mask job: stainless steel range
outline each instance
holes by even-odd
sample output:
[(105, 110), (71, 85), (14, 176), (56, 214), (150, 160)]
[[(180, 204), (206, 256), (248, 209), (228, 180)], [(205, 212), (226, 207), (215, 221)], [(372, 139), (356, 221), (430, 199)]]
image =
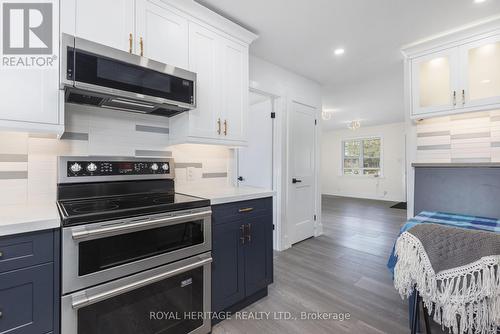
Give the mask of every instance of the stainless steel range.
[[(209, 200), (176, 194), (174, 190), (173, 169), (173, 159), (61, 157), (59, 161), (58, 194), (58, 205), (63, 224), (62, 235), (62, 334), (106, 334), (209, 333), (211, 329), (210, 320), (193, 314), (209, 314), (211, 305), (211, 211)], [(166, 312), (160, 319), (156, 316), (159, 312)]]

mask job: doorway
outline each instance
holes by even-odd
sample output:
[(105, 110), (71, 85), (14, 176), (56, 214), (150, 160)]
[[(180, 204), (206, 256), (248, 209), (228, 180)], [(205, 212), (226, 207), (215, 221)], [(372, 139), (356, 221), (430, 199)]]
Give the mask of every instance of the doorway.
[(238, 186), (248, 186), (269, 189), (274, 189), (273, 165), (274, 145), (274, 97), (260, 92), (250, 91), (249, 98), (249, 109), (247, 126), (248, 146), (238, 149), (237, 170), (237, 174)]

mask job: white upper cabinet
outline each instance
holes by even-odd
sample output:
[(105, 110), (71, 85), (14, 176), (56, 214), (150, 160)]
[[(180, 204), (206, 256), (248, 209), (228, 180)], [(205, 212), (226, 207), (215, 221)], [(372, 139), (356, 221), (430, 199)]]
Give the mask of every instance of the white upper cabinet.
[(419, 115), (436, 112), (451, 110), (455, 108), (457, 104), (457, 99), (458, 79), (456, 70), (459, 63), (456, 50), (452, 49), (417, 58), (412, 61), (412, 96), (413, 114)]
[[(69, 13), (74, 6), (76, 15), (75, 34), (80, 37), (167, 64), (197, 73), (196, 94), (196, 109), (185, 112), (170, 118), (170, 144), (184, 143), (188, 142), (237, 146), (246, 144), (246, 127), (248, 110), (249, 78), (249, 45), (257, 36), (241, 27), (193, 1), (177, 0), (68, 0), (73, 6), (67, 6)], [(63, 31), (70, 32), (72, 26), (70, 20), (63, 20)]]
[(406, 60), (407, 107), (410, 111), (410, 116), (415, 119), (459, 113), (496, 109), (500, 108), (500, 19), (492, 19), (476, 26), (456, 30), (451, 34), (443, 35), (425, 42), (413, 45), (403, 50)]
[(189, 69), (197, 74), (197, 108), (186, 113), (175, 117), (171, 123), (171, 137), (174, 142), (191, 142), (230, 145), (245, 145), (247, 140), (245, 128), (248, 110), (249, 78), (249, 73), (248, 45), (243, 44), (226, 37), (207, 27), (194, 22), (189, 22)]
[[(0, 101), (0, 130), (49, 133), (59, 135), (63, 133), (64, 109), (61, 102), (63, 95), (59, 89), (59, 62), (55, 60), (51, 66), (36, 66), (30, 65), (29, 67), (17, 66), (10, 67), (4, 66), (0, 68), (0, 90), (2, 94)], [(59, 25), (56, 21), (52, 28), (52, 48), (51, 53), (38, 55), (37, 64), (45, 64), (45, 61), (59, 55)], [(55, 4), (53, 16), (59, 18), (59, 6)], [(17, 55), (11, 56), (17, 59)], [(22, 54), (19, 59), (24, 58)], [(23, 46), (31, 47), (27, 44)]]
[(468, 107), (494, 105), (500, 104), (500, 35), (480, 40), (460, 47), (460, 51), (461, 59), (463, 59), (461, 71), (462, 79), (462, 83), (461, 100), (464, 107)]
[(227, 140), (240, 141), (246, 141), (246, 134), (245, 127), (247, 123), (247, 117), (249, 105), (248, 99), (249, 91), (249, 70), (248, 47), (225, 39), (222, 44), (222, 49), (221, 58), (222, 64), (221, 68), (222, 72), (222, 104), (223, 134)]
[(137, 29), (136, 48), (140, 54), (147, 58), (185, 69), (188, 68), (188, 19), (177, 14), (165, 4), (149, 0), (136, 0), (136, 23)]
[(222, 130), (221, 118), (220, 114), (221, 106), (221, 79), (218, 67), (220, 36), (213, 32), (195, 23), (189, 23), (189, 70), (197, 73), (197, 108), (193, 110), (189, 111), (189, 135), (194, 137), (207, 138), (217, 138)]
[(76, 19), (75, 32), (76, 36), (118, 49), (128, 52), (134, 51), (133, 49), (135, 34), (134, 8), (135, 0), (76, 0)]

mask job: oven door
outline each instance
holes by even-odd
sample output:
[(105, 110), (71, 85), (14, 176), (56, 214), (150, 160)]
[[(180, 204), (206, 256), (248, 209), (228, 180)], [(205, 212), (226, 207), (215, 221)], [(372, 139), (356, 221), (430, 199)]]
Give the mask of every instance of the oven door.
[(122, 220), (101, 222), (87, 225), (63, 228), (62, 237), (62, 292), (65, 294), (172, 262), (210, 251), (211, 247), (211, 211), (209, 207), (198, 209), (180, 211)]
[(211, 308), (211, 265), (212, 259), (210, 253), (206, 253), (183, 260), (69, 295), (62, 297), (62, 323), (61, 332), (65, 334), (125, 334), (196, 333), (205, 334), (211, 332), (211, 321), (209, 315)]

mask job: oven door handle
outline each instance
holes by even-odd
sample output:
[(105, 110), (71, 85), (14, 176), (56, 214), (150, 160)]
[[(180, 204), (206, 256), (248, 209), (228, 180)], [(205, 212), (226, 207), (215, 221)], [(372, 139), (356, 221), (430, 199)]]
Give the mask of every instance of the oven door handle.
[(201, 219), (211, 215), (213, 211), (209, 210), (200, 212), (159, 219), (135, 221), (130, 223), (113, 225), (91, 229), (84, 228), (82, 229), (75, 229), (72, 233), (73, 240), (80, 240), (113, 234), (120, 232), (125, 232), (149, 229), (159, 226), (179, 222)]
[(76, 310), (122, 294), (151, 284), (162, 280), (203, 266), (211, 263), (214, 260), (210, 257), (194, 263), (166, 272), (155, 275), (126, 285), (103, 292), (93, 295), (88, 296), (86, 292), (80, 293), (72, 297), (72, 308)]

